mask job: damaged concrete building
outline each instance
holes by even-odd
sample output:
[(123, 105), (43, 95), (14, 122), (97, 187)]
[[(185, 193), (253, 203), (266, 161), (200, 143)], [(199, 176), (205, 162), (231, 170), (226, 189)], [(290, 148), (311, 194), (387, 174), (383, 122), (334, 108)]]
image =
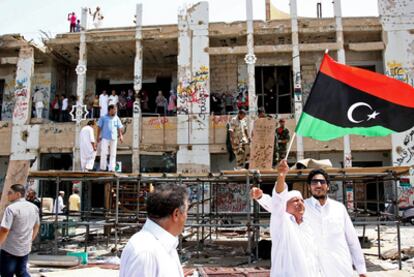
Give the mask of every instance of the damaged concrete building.
[[(290, 19), (253, 21), (250, 31), (245, 21), (229, 23), (209, 22), (208, 2), (197, 3), (179, 14), (177, 25), (142, 26), (139, 19), (135, 27), (96, 29), (90, 29), (77, 33), (64, 33), (44, 40), (45, 47), (40, 49), (30, 44), (18, 35), (4, 35), (0, 37), (0, 100), (1, 106), (0, 139), (0, 163), (6, 165), (13, 151), (12, 120), (19, 116), (16, 107), (16, 92), (20, 81), (16, 76), (20, 53), (25, 49), (33, 49), (29, 62), (34, 69), (25, 77), (31, 79), (31, 90), (24, 108), (31, 114), (31, 96), (34, 90), (41, 90), (45, 97), (44, 120), (31, 119), (26, 127), (24, 151), (37, 158), (32, 169), (79, 169), (77, 135), (82, 122), (52, 122), (50, 106), (56, 95), (74, 96), (86, 103), (105, 90), (122, 90), (147, 91), (150, 104), (154, 102), (159, 89), (168, 97), (169, 91), (178, 89), (178, 115), (169, 116), (155, 115), (153, 105), (147, 114), (137, 107), (133, 116), (122, 118), (125, 126), (124, 142), (118, 145), (118, 161), (122, 163), (122, 172), (172, 172), (199, 173), (214, 172), (235, 167), (228, 160), (226, 145), (226, 125), (231, 115), (212, 115), (210, 109), (210, 95), (230, 93), (235, 97), (240, 93), (250, 93), (252, 84), (258, 106), (265, 106), (268, 113), (287, 119), (287, 127), (293, 132), (296, 123), (295, 119), (311, 88), (325, 50), (328, 49), (335, 59), (344, 57), (347, 64), (390, 75), (412, 84), (413, 80), (413, 48), (412, 22), (407, 20), (414, 9), (414, 4), (403, 1), (384, 1), (379, 1), (380, 17), (342, 18), (340, 6), (334, 4), (335, 18), (298, 18), (292, 4)], [(409, 165), (414, 152), (406, 152), (414, 142), (412, 137), (408, 144), (404, 142), (408, 133), (391, 140), (391, 136), (382, 138), (351, 136), (352, 162), (353, 166), (374, 166)], [(292, 160), (303, 157), (330, 159), (336, 167), (342, 167), (344, 146), (342, 139), (324, 142), (304, 138), (299, 150), (294, 142)], [(253, 66), (254, 84), (249, 80), (249, 67)], [(142, 18), (142, 5), (137, 5), (137, 18)], [(404, 45), (406, 54), (394, 54)], [(1, 166), (0, 173), (4, 178), (7, 166)], [(74, 119), (81, 119), (82, 115), (74, 114)], [(394, 14), (401, 15), (398, 20)]]

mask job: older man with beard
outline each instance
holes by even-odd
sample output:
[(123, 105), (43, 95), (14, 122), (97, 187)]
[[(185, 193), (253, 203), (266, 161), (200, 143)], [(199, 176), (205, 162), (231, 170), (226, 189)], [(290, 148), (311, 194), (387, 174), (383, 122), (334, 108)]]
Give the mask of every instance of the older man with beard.
[[(286, 160), (282, 160), (278, 166), (278, 176), (269, 205), (271, 212), (270, 228), (272, 241), (271, 270), (271, 277), (294, 277), (298, 276), (305, 277), (315, 277), (324, 276), (319, 261), (318, 253), (313, 234), (308, 222), (303, 217), (305, 210), (304, 202), (300, 191), (288, 191), (285, 181), (286, 175), (289, 169)], [(253, 188), (251, 192), (253, 198), (257, 198), (262, 192), (257, 188)]]
[[(308, 223), (312, 229), (312, 233), (316, 236), (320, 262), (324, 276), (346, 277), (353, 276), (353, 264), (360, 277), (366, 276), (366, 267), (364, 258), (357, 234), (355, 229), (344, 205), (343, 204), (328, 197), (330, 180), (328, 174), (322, 169), (315, 169), (310, 172), (307, 179), (308, 186), (312, 196), (304, 201), (305, 208), (304, 221)], [(257, 200), (260, 205), (268, 211), (273, 213), (271, 196), (263, 193), (260, 189), (256, 188), (251, 193), (252, 197)]]

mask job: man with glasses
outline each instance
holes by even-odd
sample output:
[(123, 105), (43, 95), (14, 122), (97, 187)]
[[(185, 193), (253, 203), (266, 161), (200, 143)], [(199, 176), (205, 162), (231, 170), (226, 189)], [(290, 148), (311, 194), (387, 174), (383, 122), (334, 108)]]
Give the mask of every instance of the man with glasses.
[(5, 277), (20, 276), (25, 277), (30, 276), (27, 270), (27, 264), (32, 242), (36, 237), (38, 233), (40, 223), (39, 218), (39, 210), (35, 205), (25, 200), (25, 189), (23, 185), (18, 184), (14, 184), (8, 192), (8, 201), (12, 203), (5, 209), (3, 218), (1, 222), (0, 231), (0, 245), (1, 249), (0, 258), (0, 276)]
[[(309, 174), (307, 178), (308, 187), (312, 196), (304, 201), (305, 206), (304, 221), (308, 222), (316, 239), (317, 244), (319, 251), (319, 257), (324, 276), (346, 277), (353, 276), (353, 264), (360, 277), (366, 276), (366, 267), (364, 258), (357, 234), (355, 229), (344, 205), (343, 204), (328, 197), (330, 181), (328, 174), (322, 169), (314, 169)], [(259, 204), (268, 211), (271, 212), (271, 197), (257, 188), (253, 188), (251, 192), (252, 198), (258, 201)]]
[(120, 277), (184, 277), (182, 268), (176, 248), (178, 245), (178, 236), (182, 233), (187, 218), (188, 204), (188, 193), (186, 188), (182, 186), (174, 184), (161, 184), (156, 187), (155, 191), (149, 194), (146, 203), (146, 208), (148, 217), (142, 229), (131, 238), (124, 249), (121, 257), (120, 272)]

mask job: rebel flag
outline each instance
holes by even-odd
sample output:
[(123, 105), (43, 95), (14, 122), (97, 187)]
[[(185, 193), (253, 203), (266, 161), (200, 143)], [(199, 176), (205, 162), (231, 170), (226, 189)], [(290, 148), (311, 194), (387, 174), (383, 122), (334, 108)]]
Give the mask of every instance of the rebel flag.
[(366, 70), (337, 63), (329, 55), (325, 54), (319, 71), (296, 128), (296, 133), (299, 135), (325, 141), (351, 134), (370, 136), (385, 136), (395, 132), (403, 132), (414, 126), (414, 88), (407, 84), (386, 76)]

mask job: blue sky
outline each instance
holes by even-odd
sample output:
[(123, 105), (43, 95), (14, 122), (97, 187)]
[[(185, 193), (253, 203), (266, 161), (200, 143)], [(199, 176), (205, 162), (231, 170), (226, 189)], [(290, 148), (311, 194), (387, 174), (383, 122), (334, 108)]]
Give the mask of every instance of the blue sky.
[[(81, 7), (85, 6), (93, 9), (97, 6), (101, 7), (104, 18), (103, 27), (110, 27), (133, 26), (133, 18), (135, 11), (135, 5), (139, 2), (143, 4), (143, 25), (169, 24), (177, 22), (177, 10), (185, 4), (192, 3), (198, 1), (174, 0), (51, 0), (0, 0), (0, 11), (2, 11), (2, 22), (0, 26), (0, 34), (19, 33), (29, 40), (33, 39), (38, 40), (40, 36), (39, 29), (53, 36), (59, 33), (67, 32), (68, 28), (67, 14), (72, 11), (80, 15)], [(207, 0), (210, 4), (210, 22), (220, 21), (228, 22), (240, 20), (245, 20), (245, 0)], [(342, 0), (343, 16), (378, 16), (377, 0)], [(332, 0), (298, 0), (299, 16), (316, 16), (316, 2), (322, 2), (324, 16), (332, 16), (333, 12)], [(265, 19), (265, 0), (253, 0), (254, 6), (254, 19)], [(289, 11), (289, 0), (272, 0), (272, 2), (282, 10)], [(91, 24), (91, 18), (87, 19)]]

